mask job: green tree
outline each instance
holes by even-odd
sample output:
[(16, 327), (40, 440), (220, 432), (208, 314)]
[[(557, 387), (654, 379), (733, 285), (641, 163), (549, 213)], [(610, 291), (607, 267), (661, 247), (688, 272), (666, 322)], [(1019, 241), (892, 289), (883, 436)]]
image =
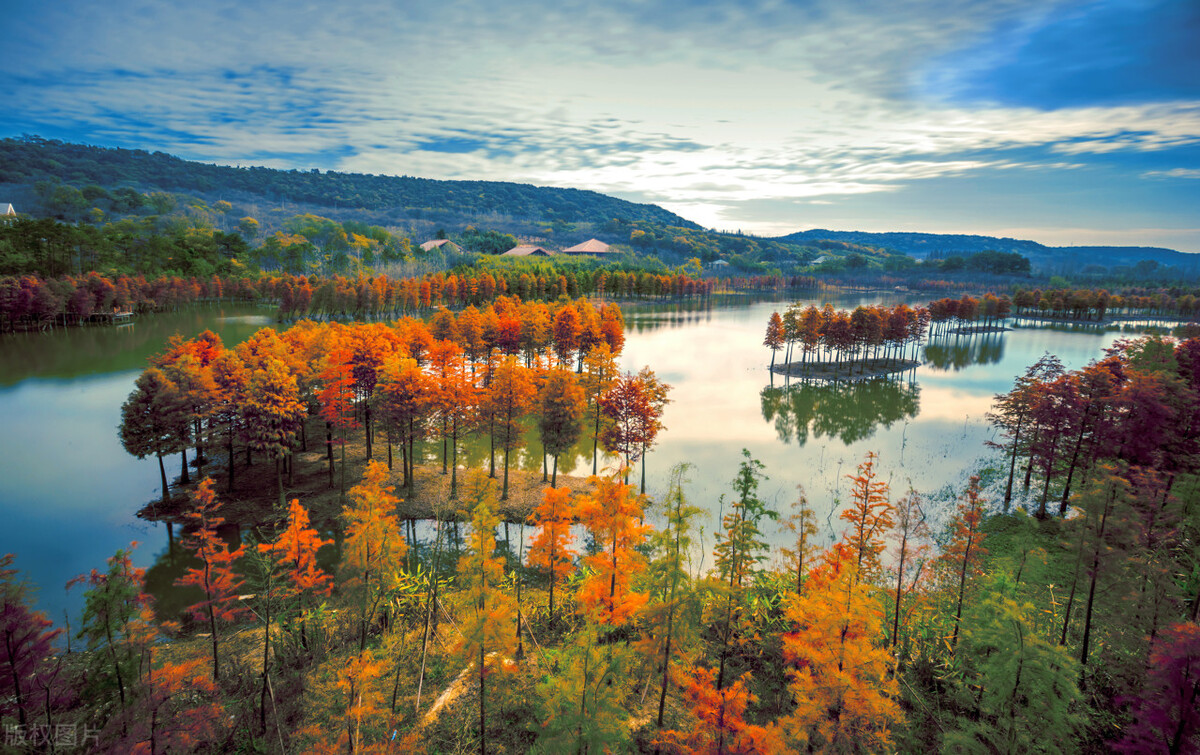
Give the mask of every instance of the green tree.
[(122, 420), (119, 430), (121, 442), (126, 451), (140, 459), (152, 454), (158, 458), (162, 489), (162, 499), (165, 504), (169, 499), (169, 489), (162, 455), (178, 450), (181, 436), (186, 431), (188, 419), (180, 396), (176, 387), (160, 369), (152, 367), (147, 369), (137, 379), (134, 390), (123, 405), (121, 411)]
[(542, 385), (538, 397), (538, 427), (543, 449), (553, 457), (552, 487), (556, 487), (559, 456), (570, 451), (582, 433), (582, 422), (586, 408), (583, 390), (570, 372), (562, 368), (550, 371)]
[(142, 640), (140, 625), (144, 620), (143, 612), (148, 612), (151, 598), (142, 591), (144, 571), (133, 566), (131, 556), (134, 543), (129, 550), (119, 550), (108, 561), (108, 569), (102, 573), (94, 569), (89, 574), (76, 577), (67, 584), (68, 589), (77, 584), (88, 586), (84, 596), (84, 609), (78, 634), (91, 653), (87, 661), (88, 671), (85, 695), (92, 700), (109, 702), (114, 687), (117, 693), (120, 707), (118, 716), (124, 713), (133, 700), (141, 656)]
[(1065, 649), (1045, 640), (1036, 630), (1034, 619), (1039, 610), (1029, 603), (1019, 604), (1011, 596), (1014, 586), (1002, 575), (981, 591), (985, 597), (970, 611), (970, 618), (963, 632), (964, 644), (957, 655), (967, 671), (967, 687), (974, 704), (974, 714), (961, 720), (961, 728), (946, 735), (945, 747), (956, 752), (1060, 753), (1077, 750), (1075, 736), (1082, 722), (1078, 711), (1083, 700), (1076, 683), (1080, 667)]
[(671, 480), (664, 502), (666, 521), (662, 530), (651, 533), (650, 546), (654, 555), (647, 568), (647, 582), (650, 587), (650, 599), (642, 611), (642, 624), (649, 629), (638, 644), (639, 651), (651, 662), (656, 673), (661, 675), (656, 725), (661, 729), (663, 725), (667, 696), (671, 678), (679, 673), (674, 670), (697, 641), (702, 609), (700, 592), (692, 584), (687, 568), (691, 550), (693, 521), (704, 510), (689, 503), (684, 492), (685, 476), (690, 465), (680, 464), (671, 469)]
[(722, 531), (716, 534), (715, 559), (719, 581), (715, 586), (717, 597), (713, 604), (712, 628), (717, 642), (718, 668), (715, 688), (722, 691), (726, 682), (728, 664), (734, 655), (750, 637), (744, 614), (745, 592), (751, 583), (759, 562), (767, 557), (768, 547), (761, 527), (764, 519), (777, 519), (779, 515), (768, 509), (757, 493), (764, 476), (762, 463), (752, 457), (747, 449), (742, 449), (743, 459), (733, 483), (737, 496), (731, 505), (731, 510), (722, 516)]

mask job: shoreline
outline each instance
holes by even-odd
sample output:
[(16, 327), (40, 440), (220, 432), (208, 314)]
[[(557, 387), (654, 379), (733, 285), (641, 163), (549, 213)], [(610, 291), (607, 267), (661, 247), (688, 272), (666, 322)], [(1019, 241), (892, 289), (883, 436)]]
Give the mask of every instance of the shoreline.
[[(142, 520), (183, 526), (185, 512), (191, 508), (191, 494), (200, 480), (211, 476), (226, 524), (249, 528), (272, 522), (283, 515), (277, 509), (278, 489), (274, 462), (257, 453), (251, 466), (244, 466), (245, 448), (238, 448), (235, 454), (236, 466), (234, 491), (227, 490), (228, 472), (226, 449), (210, 450), (206, 464), (197, 470), (189, 453), (189, 483), (172, 482), (168, 501), (157, 497), (144, 503), (135, 514)], [(456, 498), (450, 498), (451, 471), (442, 475), (440, 458), (429, 458), (414, 468), (412, 495), (403, 486), (401, 460), (397, 455), (387, 480), (400, 500), (395, 513), (404, 520), (463, 519), (461, 512), (470, 502), (476, 479), (488, 479), (486, 463), (481, 468), (458, 466)], [(291, 485), (283, 474), (285, 502), (298, 498), (315, 522), (335, 524), (342, 514), (340, 453), (335, 452), (335, 472), (330, 486), (324, 439), (314, 441), (316, 425), (310, 427), (308, 451), (297, 450), (293, 455), (294, 473)], [(549, 479), (543, 483), (541, 472), (516, 468), (515, 459), (509, 470), (509, 499), (499, 501), (496, 510), (502, 521), (517, 524), (525, 521), (550, 487)], [(361, 481), (366, 464), (365, 446), (361, 436), (348, 440), (345, 482), (347, 492)], [(589, 489), (588, 476), (567, 475), (560, 470), (556, 486), (577, 492)], [(504, 477), (502, 455), (498, 455), (495, 482), (498, 499)], [(372, 460), (387, 464), (387, 449), (383, 443), (376, 443)]]
[(858, 381), (901, 373), (914, 369), (922, 364), (916, 359), (899, 359), (889, 358), (848, 361), (840, 364), (828, 361), (778, 364), (771, 368), (772, 373), (790, 377), (797, 377), (831, 382), (848, 381)]

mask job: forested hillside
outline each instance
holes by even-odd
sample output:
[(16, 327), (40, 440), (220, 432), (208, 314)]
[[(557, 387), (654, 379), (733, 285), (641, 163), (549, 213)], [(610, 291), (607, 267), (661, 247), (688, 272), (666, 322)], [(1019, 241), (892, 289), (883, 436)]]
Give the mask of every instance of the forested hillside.
[(1012, 252), (1028, 257), (1036, 268), (1056, 272), (1093, 264), (1108, 266), (1133, 266), (1142, 261), (1150, 261), (1193, 273), (1200, 268), (1200, 257), (1169, 249), (1153, 247), (1112, 247), (1108, 246), (1052, 247), (1028, 240), (975, 235), (898, 232), (882, 233), (812, 229), (778, 237), (775, 241), (798, 244), (810, 244), (819, 240), (831, 240), (876, 247), (922, 259), (935, 259), (986, 251)]
[(286, 171), (262, 167), (232, 167), (191, 162), (160, 152), (106, 148), (29, 137), (0, 140), (0, 183), (25, 184), (54, 179), (70, 184), (94, 184), (104, 187), (123, 186), (184, 192), (241, 191), (271, 199), (318, 205), (335, 205), (372, 210), (449, 211), (472, 215), (498, 213), (520, 217), (567, 221), (643, 220), (674, 227), (699, 228), (693, 223), (654, 205), (633, 203), (591, 191), (485, 181), (446, 181), (412, 177), (295, 170)]

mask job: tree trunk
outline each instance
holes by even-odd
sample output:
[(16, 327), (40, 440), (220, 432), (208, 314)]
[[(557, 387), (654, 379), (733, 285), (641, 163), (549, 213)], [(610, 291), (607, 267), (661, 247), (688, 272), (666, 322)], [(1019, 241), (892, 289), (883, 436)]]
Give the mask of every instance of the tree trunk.
[(1012, 449), (1010, 461), (1010, 469), (1007, 482), (1003, 506), (1007, 512), (1011, 502), (1016, 460), (1022, 426), (1024, 418), (1024, 411), (1018, 415), (1018, 419), (1012, 442)]
[(595, 416), (593, 442), (593, 469), (592, 474), (597, 475), (598, 451), (598, 438), (600, 426), (600, 408), (598, 404), (595, 407)]
[[(160, 472), (162, 488), (162, 500), (164, 504), (169, 503), (169, 489), (162, 455), (160, 451), (157, 456)], [(232, 476), (232, 460), (230, 466)]]
[(271, 625), (271, 597), (272, 591), (271, 576), (268, 571), (267, 582), (267, 598), (264, 602), (264, 641), (263, 658), (262, 685), (260, 693), (260, 708), (259, 712), (260, 726), (264, 735), (266, 734), (266, 705), (268, 686), (270, 637)]
[(334, 465), (333, 446), (332, 425), (328, 421), (325, 423), (326, 431), (326, 442), (329, 482), (329, 486), (333, 488), (334, 480)]
[(480, 643), (479, 662), (480, 696), (480, 751), (481, 755), (485, 755), (486, 751), (485, 705), (485, 661), (484, 646), (482, 642)]
[(1080, 687), (1083, 688), (1090, 643), (1091, 625), (1094, 603), (1094, 599), (1100, 564), (1100, 552), (1103, 545), (1103, 541), (1109, 509), (1115, 498), (1116, 492), (1114, 484), (1106, 500), (1099, 527), (1093, 554), (1093, 565), (1085, 614), (1084, 632), (1081, 646)]
[(451, 442), (453, 458), (452, 463), (450, 498), (453, 499), (457, 498), (457, 438), (458, 422), (456, 416), (452, 422), (452, 427)]
[(957, 639), (959, 634), (965, 589), (965, 585), (967, 580), (967, 569), (974, 536), (972, 533), (968, 538), (964, 552), (962, 565), (960, 571), (960, 581), (954, 627), (951, 646), (952, 650), (956, 647)]
[(373, 459), (372, 446), (373, 442), (372, 421), (372, 415), (370, 403), (367, 403), (365, 407), (365, 429), (366, 451), (366, 460), (369, 461)]
[(285, 502), (282, 473), (282, 469), (283, 457), (277, 457), (275, 461), (277, 481), (278, 500), (278, 504), (281, 510), (285, 507)]
[(504, 472), (502, 492), (501, 500), (508, 500), (509, 482), (509, 464), (510, 452), (506, 445), (504, 452)]
[(1083, 550), (1089, 517), (1087, 516), (1081, 526), (1079, 542), (1077, 546), (1077, 558), (1072, 582), (1064, 614), (1063, 628), (1059, 642), (1060, 647), (1066, 645), (1069, 624), (1078, 583), (1079, 574), (1083, 557)]
[[(904, 564), (907, 556), (906, 548), (908, 533), (906, 528), (902, 535), (899, 552), (898, 575), (894, 611), (892, 636), (890, 645), (894, 647), (898, 645), (899, 619), (901, 607), (902, 584)], [(803, 550), (802, 545), (799, 550)]]
[(233, 492), (234, 488), (235, 478), (234, 437), (232, 422), (229, 429), (229, 435), (227, 447), (228, 453), (228, 468), (227, 472), (228, 480), (228, 492)]

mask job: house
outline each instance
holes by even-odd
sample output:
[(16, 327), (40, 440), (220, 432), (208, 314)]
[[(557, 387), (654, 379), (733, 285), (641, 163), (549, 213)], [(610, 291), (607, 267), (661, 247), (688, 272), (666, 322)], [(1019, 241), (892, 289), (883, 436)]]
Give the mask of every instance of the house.
[(728, 267), (731, 265), (728, 261), (721, 259), (717, 259), (710, 264), (710, 269), (723, 269)]
[(579, 244), (562, 250), (562, 254), (573, 256), (589, 255), (598, 256), (613, 254), (610, 250), (610, 245), (594, 238)]
[(11, 203), (0, 203), (0, 223), (6, 224), (10, 223), (12, 219), (16, 217), (16, 211)]
[(526, 245), (519, 245), (505, 252), (501, 256), (541, 256), (545, 257), (552, 256), (554, 253), (540, 246)]
[(461, 250), (460, 246), (454, 242), (448, 239), (434, 239), (422, 243), (420, 246), (422, 250), (427, 252), (439, 248), (443, 251), (448, 252), (457, 252)]

